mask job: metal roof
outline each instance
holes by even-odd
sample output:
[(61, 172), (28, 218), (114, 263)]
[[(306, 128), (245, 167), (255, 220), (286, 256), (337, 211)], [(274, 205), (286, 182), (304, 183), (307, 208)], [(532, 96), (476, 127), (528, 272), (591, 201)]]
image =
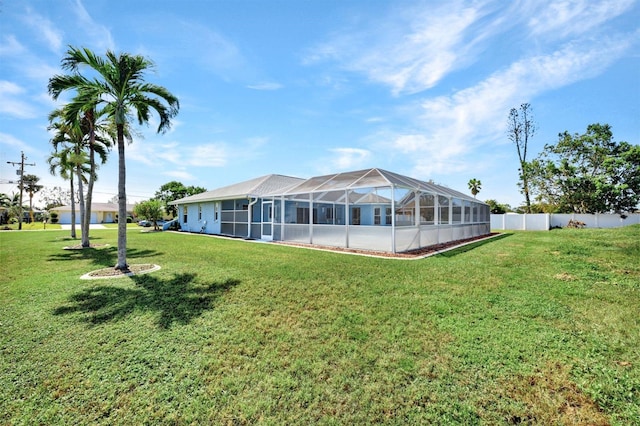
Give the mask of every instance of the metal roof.
[(479, 202), (478, 200), (468, 195), (444, 186), (422, 181), (385, 170), (376, 168), (372, 168), (356, 171), (339, 173), (321, 176), (313, 177), (292, 187), (284, 192), (267, 194), (270, 195), (291, 195), (309, 193), (319, 193), (323, 192), (350, 189), (378, 187), (390, 187), (388, 186), (400, 187), (437, 194), (450, 196), (470, 201)]
[(191, 203), (222, 200), (264, 196), (264, 195), (276, 192), (281, 193), (287, 189), (304, 181), (304, 179), (276, 174), (271, 174), (227, 186), (186, 197), (172, 202), (169, 204), (186, 204)]
[[(453, 197), (476, 202), (482, 202), (468, 195), (444, 186), (412, 178), (378, 168), (371, 168), (362, 170), (338, 173), (313, 177), (305, 180), (299, 178), (274, 174), (268, 175), (187, 197), (172, 202), (169, 204), (184, 204), (200, 202), (253, 197), (278, 196), (290, 196), (317, 193), (324, 193), (323, 198), (327, 199), (341, 197), (330, 193), (337, 191), (352, 190), (362, 188), (386, 188), (390, 187), (403, 188)], [(378, 201), (384, 200), (381, 196)]]

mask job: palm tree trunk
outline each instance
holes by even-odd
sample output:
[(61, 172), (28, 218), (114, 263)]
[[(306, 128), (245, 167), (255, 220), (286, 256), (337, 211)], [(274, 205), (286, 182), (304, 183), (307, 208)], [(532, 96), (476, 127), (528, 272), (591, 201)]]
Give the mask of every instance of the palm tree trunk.
[(82, 172), (81, 167), (79, 164), (76, 168), (77, 170), (79, 194), (79, 203), (78, 201), (79, 207), (80, 215), (81, 229), (82, 237), (84, 240), (84, 231), (83, 227), (85, 212), (84, 199), (82, 179)]
[(75, 196), (74, 191), (75, 191), (73, 178), (74, 172), (73, 174), (73, 170), (70, 174), (70, 187), (71, 209), (71, 238), (76, 239), (76, 227), (75, 220), (76, 222), (75, 205)]
[(126, 230), (127, 222), (126, 199), (126, 172), (125, 157), (124, 124), (117, 124), (118, 161), (119, 162), (118, 185), (118, 260), (115, 268), (121, 270), (127, 270), (128, 266), (126, 262), (126, 245), (127, 241)]
[[(90, 247), (89, 237), (92, 205), (92, 195), (96, 172), (95, 159), (95, 152), (94, 148), (95, 140), (95, 135), (93, 119), (93, 112), (88, 112), (84, 114), (89, 123), (89, 153), (90, 171), (86, 202), (86, 209), (83, 226), (84, 227), (83, 234), (83, 247)], [(84, 239), (86, 234), (86, 240)]]

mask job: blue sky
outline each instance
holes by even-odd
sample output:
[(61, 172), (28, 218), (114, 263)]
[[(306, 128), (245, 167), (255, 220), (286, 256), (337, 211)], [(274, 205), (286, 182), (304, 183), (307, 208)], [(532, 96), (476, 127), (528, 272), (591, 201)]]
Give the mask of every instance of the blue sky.
[[(615, 139), (640, 144), (640, 6), (636, 0), (390, 1), (231, 0), (227, 1), (101, 0), (29, 0), (0, 2), (0, 192), (11, 194), (18, 186), (6, 183), (17, 176), (7, 161), (19, 161), (21, 150), (35, 166), (25, 170), (39, 176), (44, 186), (67, 186), (65, 181), (50, 175), (45, 161), (51, 151), (46, 115), (58, 106), (47, 94), (47, 80), (57, 72), (68, 45), (87, 47), (102, 55), (107, 49), (145, 55), (157, 64), (146, 80), (166, 87), (180, 99), (181, 110), (168, 134), (156, 135), (153, 125), (139, 129), (140, 136), (126, 148), (128, 197), (132, 203), (151, 197), (162, 184), (174, 180), (211, 189), (273, 172), (300, 177), (374, 167), (436, 182), (467, 193), (470, 178), (482, 180), (481, 200), (492, 198), (516, 206), (524, 202), (517, 186), (517, 153), (505, 134), (508, 111), (524, 102), (531, 103), (538, 128), (529, 148), (532, 159), (562, 131), (583, 133), (589, 123), (610, 123)], [(117, 152), (113, 152), (107, 164), (101, 167), (93, 199), (104, 202), (117, 193)]]

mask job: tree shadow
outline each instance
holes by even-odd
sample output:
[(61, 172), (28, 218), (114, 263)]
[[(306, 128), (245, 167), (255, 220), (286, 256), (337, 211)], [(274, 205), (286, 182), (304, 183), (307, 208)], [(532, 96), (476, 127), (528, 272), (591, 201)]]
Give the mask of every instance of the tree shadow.
[(70, 297), (69, 304), (57, 308), (53, 311), (53, 315), (60, 315), (82, 313), (82, 320), (92, 325), (97, 325), (113, 321), (122, 320), (137, 311), (147, 311), (156, 312), (158, 316), (156, 322), (158, 327), (162, 329), (169, 329), (174, 324), (187, 324), (207, 310), (211, 310), (223, 294), (236, 285), (241, 284), (239, 280), (229, 279), (225, 281), (206, 284), (199, 283), (195, 280), (196, 274), (177, 274), (173, 278), (164, 280), (148, 275), (131, 276), (132, 281), (136, 284), (134, 288), (125, 288), (117, 286), (103, 285), (88, 288)]
[[(93, 265), (103, 267), (113, 267), (117, 262), (117, 247), (113, 246), (108, 246), (104, 247), (65, 250), (62, 253), (50, 254), (48, 261), (54, 261), (90, 260)], [(133, 259), (161, 255), (164, 253), (148, 249), (143, 249), (127, 248), (127, 259)]]
[(494, 236), (490, 238), (475, 242), (470, 243), (465, 245), (445, 252), (439, 253), (434, 256), (439, 257), (444, 257), (448, 258), (456, 256), (467, 252), (476, 248), (513, 235), (514, 234), (508, 233), (501, 233), (501, 234)]

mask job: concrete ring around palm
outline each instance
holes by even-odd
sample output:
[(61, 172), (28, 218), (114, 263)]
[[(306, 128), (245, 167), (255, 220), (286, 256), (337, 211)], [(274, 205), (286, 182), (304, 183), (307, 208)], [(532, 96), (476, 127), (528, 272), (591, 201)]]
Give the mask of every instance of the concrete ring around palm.
[(101, 269), (89, 272), (81, 276), (80, 279), (86, 280), (101, 279), (109, 279), (127, 277), (144, 274), (156, 271), (161, 269), (160, 265), (152, 264), (135, 264), (129, 266), (127, 271), (118, 270), (114, 267)]

